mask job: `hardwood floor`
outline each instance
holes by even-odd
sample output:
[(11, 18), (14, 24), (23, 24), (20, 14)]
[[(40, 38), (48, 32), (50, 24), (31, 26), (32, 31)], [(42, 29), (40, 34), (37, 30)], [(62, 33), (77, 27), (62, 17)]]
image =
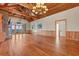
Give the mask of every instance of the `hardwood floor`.
[(17, 35), (12, 35), (12, 39), (8, 39), (0, 44), (0, 55), (3, 56), (73, 56), (71, 55), (75, 56), (79, 56), (79, 41), (74, 41), (61, 39), (57, 41), (58, 40), (56, 40), (52, 37), (46, 36), (42, 36), (30, 34), (15, 34)]

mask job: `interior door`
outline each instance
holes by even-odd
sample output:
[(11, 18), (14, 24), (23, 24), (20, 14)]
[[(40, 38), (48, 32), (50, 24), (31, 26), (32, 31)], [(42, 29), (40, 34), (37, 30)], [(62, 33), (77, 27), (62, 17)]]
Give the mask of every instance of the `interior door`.
[(59, 39), (65, 39), (66, 35), (66, 20), (59, 20), (57, 21), (56, 22), (56, 38)]

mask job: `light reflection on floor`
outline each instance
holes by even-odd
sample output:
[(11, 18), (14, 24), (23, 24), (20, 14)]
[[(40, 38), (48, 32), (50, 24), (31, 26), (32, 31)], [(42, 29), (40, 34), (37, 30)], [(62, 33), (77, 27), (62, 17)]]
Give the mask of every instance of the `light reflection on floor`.
[(12, 38), (10, 42), (10, 51), (13, 51), (9, 53), (12, 55), (16, 55), (14, 54), (19, 55), (21, 52), (22, 54), (23, 44), (24, 39), (25, 41), (26, 35), (26, 34), (14, 34), (13, 33)]

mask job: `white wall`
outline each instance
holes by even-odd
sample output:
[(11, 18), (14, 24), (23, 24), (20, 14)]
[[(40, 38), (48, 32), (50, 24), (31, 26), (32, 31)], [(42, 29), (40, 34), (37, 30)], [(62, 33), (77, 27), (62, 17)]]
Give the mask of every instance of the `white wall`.
[(39, 30), (37, 28), (37, 24), (40, 23), (42, 23), (43, 27), (41, 30), (46, 30), (51, 31), (55, 30), (55, 21), (58, 20), (66, 19), (67, 21), (67, 31), (79, 31), (79, 6), (68, 10), (57, 13), (47, 17), (43, 18), (40, 19), (35, 21), (31, 22), (31, 28), (34, 23), (35, 25), (36, 30)]

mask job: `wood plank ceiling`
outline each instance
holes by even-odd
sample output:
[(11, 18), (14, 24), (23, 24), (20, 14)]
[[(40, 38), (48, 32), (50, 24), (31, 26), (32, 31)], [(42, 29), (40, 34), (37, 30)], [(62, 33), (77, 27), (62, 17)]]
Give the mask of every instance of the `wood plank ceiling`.
[(0, 10), (6, 11), (8, 14), (6, 15), (11, 16), (22, 18), (27, 20), (31, 22), (32, 21), (37, 20), (44, 17), (57, 13), (62, 11), (70, 9), (74, 7), (79, 6), (79, 3), (45, 3), (45, 4), (48, 8), (48, 9), (47, 13), (39, 15), (35, 15), (32, 11), (32, 9), (35, 4), (36, 3), (22, 3), (18, 4), (12, 3), (4, 3), (0, 4)]

